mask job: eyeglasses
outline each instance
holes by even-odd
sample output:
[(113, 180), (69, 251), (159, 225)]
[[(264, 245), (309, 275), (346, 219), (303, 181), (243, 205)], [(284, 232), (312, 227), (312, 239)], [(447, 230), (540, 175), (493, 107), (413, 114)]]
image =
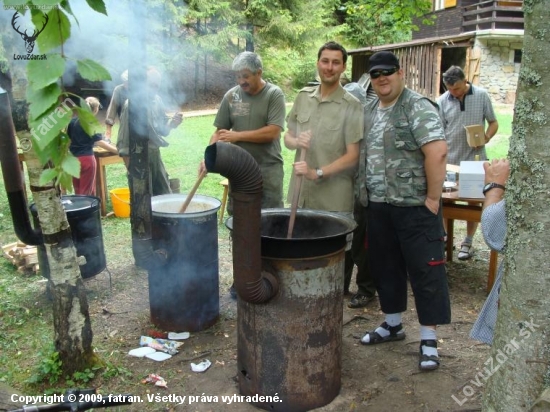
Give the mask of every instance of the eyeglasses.
[(377, 70), (370, 73), (370, 78), (372, 79), (376, 79), (380, 77), (381, 76), (387, 77), (392, 75), (398, 71), (400, 69), (398, 68), (395, 68), (391, 69)]

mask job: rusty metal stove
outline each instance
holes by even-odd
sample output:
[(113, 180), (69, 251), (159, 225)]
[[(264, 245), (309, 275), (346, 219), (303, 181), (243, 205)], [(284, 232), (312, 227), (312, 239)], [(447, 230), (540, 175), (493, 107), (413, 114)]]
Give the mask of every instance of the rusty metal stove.
[[(286, 209), (263, 209), (262, 214), (262, 235), (261, 240), (262, 270), (275, 274), (279, 281), (279, 293), (266, 304), (254, 304), (238, 298), (238, 378), (240, 393), (246, 396), (278, 396), (278, 402), (252, 402), (257, 406), (266, 410), (291, 412), (306, 411), (328, 404), (338, 395), (341, 385), (341, 364), (344, 268), (346, 237), (355, 227), (355, 221), (333, 213), (298, 209), (293, 239), (286, 239), (290, 211)], [(231, 228), (233, 220), (229, 219), (227, 225)]]

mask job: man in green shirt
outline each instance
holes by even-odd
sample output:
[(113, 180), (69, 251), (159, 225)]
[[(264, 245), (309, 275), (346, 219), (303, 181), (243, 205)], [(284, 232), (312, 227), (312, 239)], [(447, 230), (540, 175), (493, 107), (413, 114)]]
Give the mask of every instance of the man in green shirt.
[[(252, 155), (260, 167), (263, 181), (262, 208), (274, 208), (283, 207), (283, 180), (284, 176), (280, 140), (281, 132), (284, 128), (285, 110), (285, 100), (284, 95), (280, 88), (262, 79), (263, 68), (260, 56), (252, 52), (242, 52), (233, 60), (232, 69), (236, 75), (238, 85), (230, 89), (224, 96), (214, 122), (216, 129), (210, 140), (210, 144), (218, 141), (232, 143), (242, 148)], [(227, 208), (231, 214), (231, 197)]]

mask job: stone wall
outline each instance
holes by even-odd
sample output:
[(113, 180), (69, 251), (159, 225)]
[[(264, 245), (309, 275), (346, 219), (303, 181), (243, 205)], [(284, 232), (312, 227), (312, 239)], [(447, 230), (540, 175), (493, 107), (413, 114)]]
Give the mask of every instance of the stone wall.
[(494, 103), (514, 104), (519, 73), (520, 63), (514, 63), (514, 50), (522, 50), (522, 43), (523, 37), (512, 39), (500, 39), (476, 38), (474, 47), (481, 49), (481, 60), (479, 86), (487, 90), (491, 97)]

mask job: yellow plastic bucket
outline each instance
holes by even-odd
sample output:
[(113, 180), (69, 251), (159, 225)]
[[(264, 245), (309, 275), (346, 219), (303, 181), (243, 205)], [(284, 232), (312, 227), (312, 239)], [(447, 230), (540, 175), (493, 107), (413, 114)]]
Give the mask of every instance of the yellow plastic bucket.
[(117, 188), (110, 191), (110, 195), (114, 213), (116, 217), (124, 218), (128, 218), (130, 215), (130, 192), (129, 188)]

